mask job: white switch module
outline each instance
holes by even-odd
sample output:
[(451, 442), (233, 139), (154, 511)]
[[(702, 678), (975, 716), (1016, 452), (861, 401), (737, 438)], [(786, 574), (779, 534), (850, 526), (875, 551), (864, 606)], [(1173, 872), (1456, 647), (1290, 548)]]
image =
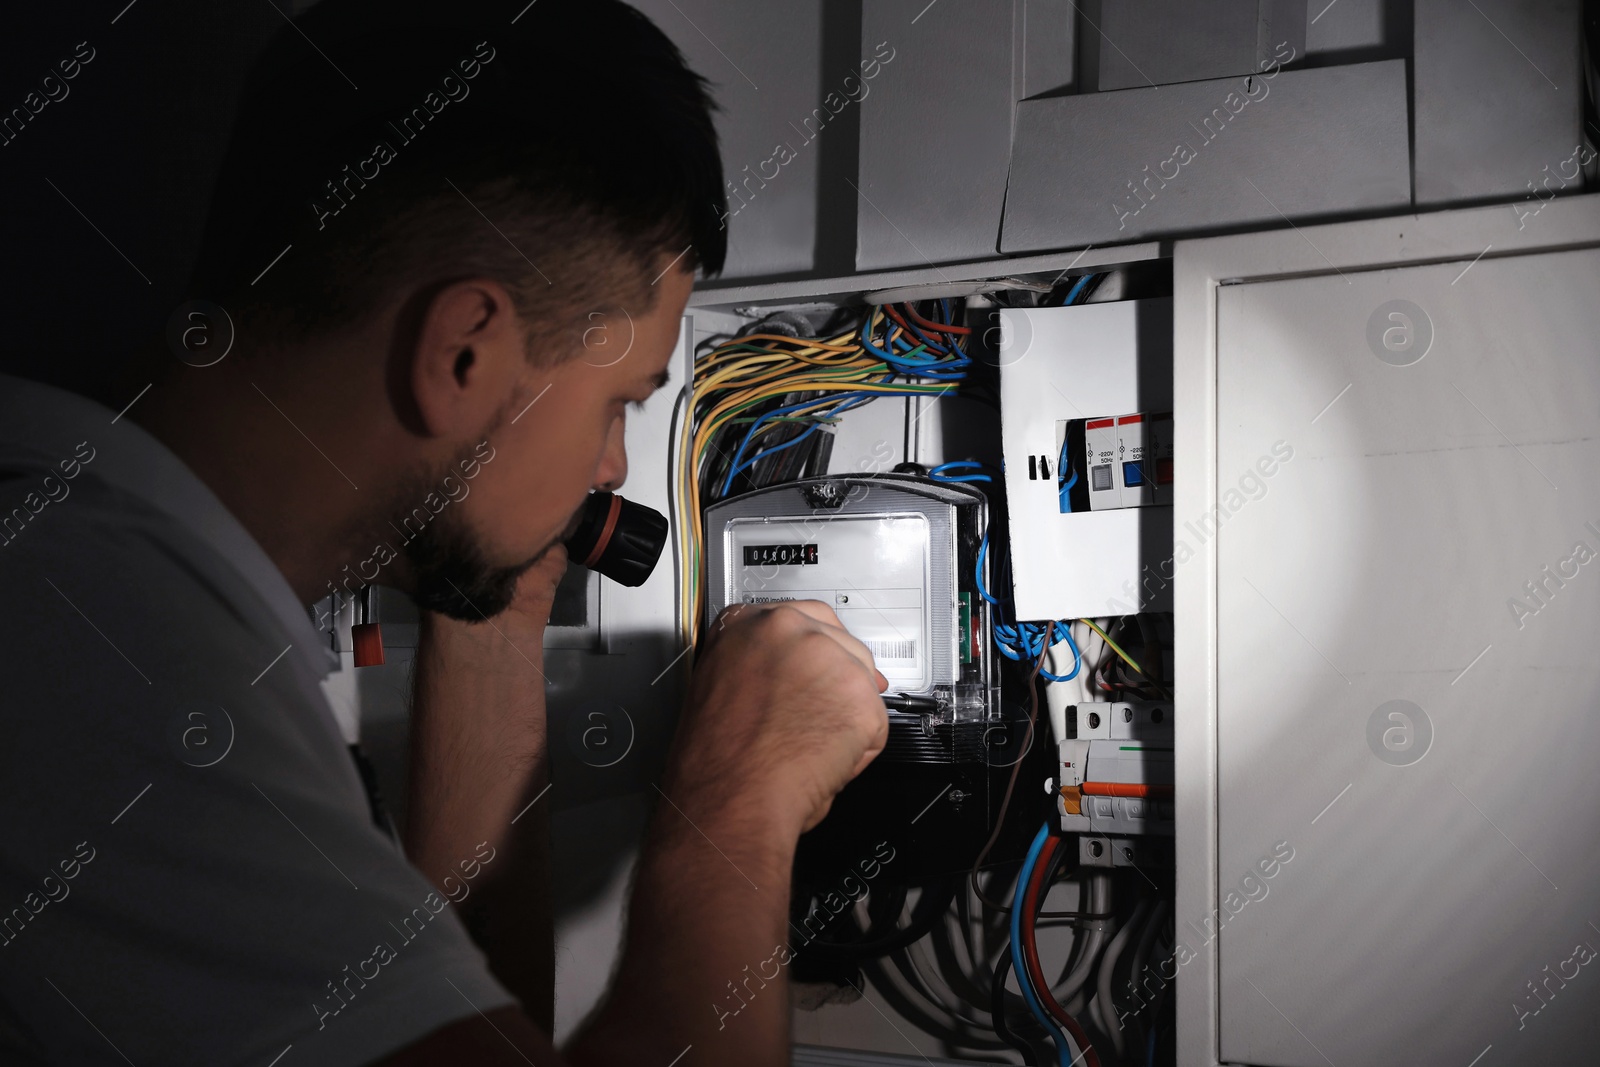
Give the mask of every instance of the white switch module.
[[(1161, 298), (1058, 307), (1002, 309), (1001, 388), (1002, 427), (1015, 604), (1019, 619), (1033, 621), (1171, 610), (1171, 582), (1152, 577), (1171, 570), (1172, 518), (1168, 492), (1125, 486), (1117, 418), (1171, 412), (1171, 299)], [(1062, 426), (1076, 419), (1108, 424), (1085, 430), (1086, 445), (1108, 452), (1103, 490), (1093, 480), (1098, 459), (1081, 473), (1095, 501), (1087, 510), (1062, 513), (1058, 465), (1064, 444)], [(1170, 419), (1158, 427), (1129, 424), (1142, 449), (1149, 448), (1172, 469)]]

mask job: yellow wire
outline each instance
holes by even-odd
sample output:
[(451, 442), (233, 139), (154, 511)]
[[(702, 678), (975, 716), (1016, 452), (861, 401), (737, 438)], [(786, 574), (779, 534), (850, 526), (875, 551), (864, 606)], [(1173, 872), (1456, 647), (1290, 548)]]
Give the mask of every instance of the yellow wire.
[[(887, 318), (882, 307), (873, 307), (865, 323), (825, 340), (760, 333), (733, 338), (696, 360), (678, 444), (679, 466), (675, 512), (682, 566), (680, 626), (687, 642), (692, 646), (697, 636), (703, 598), (702, 553), (704, 536), (699, 486), (707, 449), (718, 432), (741, 411), (760, 401), (800, 393), (826, 394), (803, 402), (793, 414), (801, 416), (816, 408), (835, 403), (843, 392), (904, 393), (908, 385), (879, 384), (869, 380), (888, 369), (884, 361), (866, 350), (861, 338), (870, 337)], [(889, 351), (906, 330), (893, 323), (885, 335)], [(724, 394), (697, 420), (695, 413), (701, 403), (717, 393)], [(929, 392), (939, 387), (928, 383)]]
[(1098, 626), (1090, 619), (1082, 619), (1095, 633), (1099, 635), (1112, 650), (1134, 670), (1141, 675), (1146, 674), (1133, 659), (1110, 638), (1108, 634)]
[[(691, 531), (684, 547), (685, 605), (684, 631), (691, 639), (698, 623), (701, 586), (699, 552), (703, 536), (699, 504), (699, 469), (710, 440), (737, 408), (760, 399), (802, 391), (809, 385), (835, 392), (860, 381), (855, 376), (835, 375), (821, 381), (796, 375), (786, 379), (782, 365), (741, 379), (743, 373), (767, 363), (782, 363), (790, 360), (847, 370), (861, 358), (860, 344), (799, 344), (796, 339), (773, 335), (748, 335), (728, 343), (733, 347), (756, 339), (796, 345), (798, 351), (763, 355), (719, 349), (698, 362), (685, 426), (684, 443), (687, 447), (679, 494), (686, 515), (679, 515), (680, 528)], [(706, 414), (699, 429), (690, 431), (694, 408), (703, 395), (722, 389), (740, 389)], [(863, 376), (875, 369), (878, 361), (862, 362), (858, 365)], [(838, 337), (841, 342), (858, 335), (852, 330)], [(828, 403), (832, 397), (820, 397), (811, 407)], [(726, 365), (710, 370), (713, 364), (726, 361)], [(875, 311), (870, 321), (875, 323), (880, 312)], [(782, 379), (782, 386), (769, 385)], [(824, 351), (836, 357), (827, 359)]]

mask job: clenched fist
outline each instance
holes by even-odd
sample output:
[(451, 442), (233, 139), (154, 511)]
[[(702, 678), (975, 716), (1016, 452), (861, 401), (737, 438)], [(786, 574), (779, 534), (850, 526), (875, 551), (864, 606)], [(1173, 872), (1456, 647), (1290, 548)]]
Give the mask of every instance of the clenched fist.
[(835, 795), (879, 754), (887, 741), (888, 721), (881, 694), (888, 686), (865, 645), (846, 631), (831, 608), (818, 601), (793, 601), (769, 605), (734, 605), (719, 615), (700, 651), (669, 769), (667, 793), (680, 803), (741, 818), (728, 808), (749, 805), (746, 817), (779, 823), (766, 829), (799, 836), (824, 818)]

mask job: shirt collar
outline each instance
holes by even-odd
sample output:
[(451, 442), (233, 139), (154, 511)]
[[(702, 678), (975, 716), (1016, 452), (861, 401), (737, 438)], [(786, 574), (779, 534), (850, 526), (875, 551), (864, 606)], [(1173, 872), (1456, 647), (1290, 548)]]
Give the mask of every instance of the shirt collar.
[(36, 382), (0, 374), (0, 457), (50, 463), (73, 454), (73, 449), (84, 440), (95, 449), (91, 471), (112, 486), (138, 498), (172, 517), (226, 561), (257, 593), (292, 640), (294, 648), (317, 678), (325, 678), (339, 666), (339, 656), (319, 633), (285, 577), (261, 546), (200, 478), (166, 446), (135, 423), (82, 396)]

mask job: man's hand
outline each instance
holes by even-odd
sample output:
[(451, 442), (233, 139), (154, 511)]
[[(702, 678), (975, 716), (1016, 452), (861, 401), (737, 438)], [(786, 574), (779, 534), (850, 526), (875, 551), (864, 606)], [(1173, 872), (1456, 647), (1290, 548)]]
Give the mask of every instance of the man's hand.
[(778, 1067), (791, 1061), (787, 956), (790, 881), (798, 835), (824, 818), (837, 792), (881, 751), (887, 739), (887, 715), (880, 694), (888, 687), (865, 646), (845, 630), (831, 609), (817, 601), (734, 607), (719, 616), (702, 648), (661, 789), (666, 801), (657, 808), (636, 872), (623, 957), (611, 995), (567, 1049), (570, 1060), (581, 1066), (667, 1061), (688, 1053), (686, 1063)]
[(517, 627), (536, 627), (541, 633), (547, 624), (558, 586), (568, 568), (568, 557), (564, 544), (556, 543), (551, 545), (519, 579), (513, 599), (504, 614)]
[(556, 589), (567, 569), (566, 547), (558, 543), (547, 549), (520, 577), (511, 602), (504, 611), (485, 622), (456, 620), (434, 612), (422, 612), (422, 632), (425, 642), (445, 653), (453, 669), (525, 672), (534, 664), (542, 664), (543, 637), (554, 603)]
[(738, 605), (725, 610), (713, 625), (699, 660), (678, 737), (666, 792), (678, 803), (707, 811), (757, 798), (765, 816), (776, 806), (781, 823), (770, 831), (797, 836), (824, 818), (836, 794), (880, 753), (887, 739), (888, 719), (880, 695), (888, 686), (865, 645), (846, 631), (831, 608), (818, 601), (796, 601), (764, 606)]

